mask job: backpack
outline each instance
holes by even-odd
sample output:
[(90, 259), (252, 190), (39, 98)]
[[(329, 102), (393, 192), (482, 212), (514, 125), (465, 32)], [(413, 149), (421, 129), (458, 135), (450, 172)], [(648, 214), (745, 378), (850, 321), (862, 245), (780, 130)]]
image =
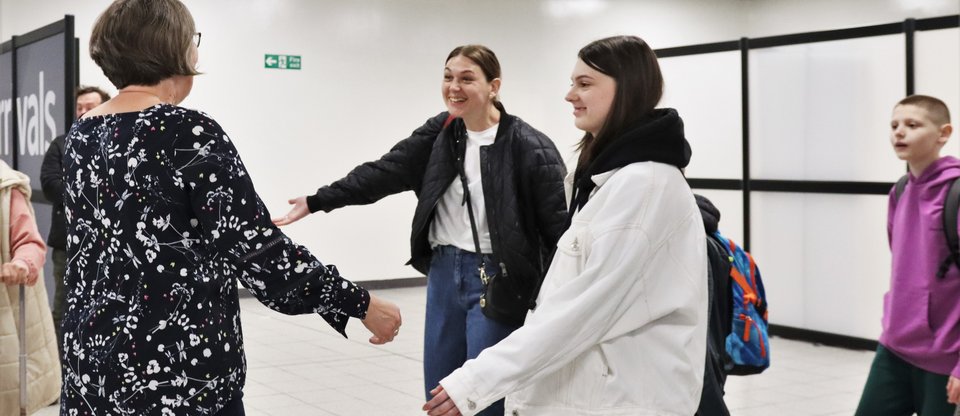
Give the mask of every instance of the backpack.
[[(752, 256), (732, 241), (717, 231), (707, 237), (725, 250), (719, 254), (727, 256), (726, 263), (730, 265), (727, 275), (729, 276), (729, 308), (732, 320), (725, 338), (724, 353), (724, 369), (728, 374), (737, 375), (759, 374), (770, 366), (770, 347), (768, 333), (767, 301), (760, 273)], [(712, 256), (719, 250), (707, 250)]]
[[(940, 264), (937, 274), (937, 279), (942, 279), (952, 264), (956, 264), (960, 269), (960, 237), (958, 237), (958, 209), (960, 209), (960, 178), (956, 178), (952, 182), (943, 206), (942, 219), (943, 231), (949, 254)], [(898, 204), (900, 195), (902, 194), (909, 179), (909, 175), (903, 175), (896, 183), (894, 189), (894, 205)]]

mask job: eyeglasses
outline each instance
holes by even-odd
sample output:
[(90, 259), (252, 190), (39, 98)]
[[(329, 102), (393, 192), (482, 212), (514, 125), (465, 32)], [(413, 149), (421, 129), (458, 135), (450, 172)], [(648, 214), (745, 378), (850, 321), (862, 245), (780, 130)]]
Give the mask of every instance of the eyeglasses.
[(199, 47), (201, 42), (202, 34), (201, 32), (198, 32), (194, 35), (196, 39), (196, 46)]

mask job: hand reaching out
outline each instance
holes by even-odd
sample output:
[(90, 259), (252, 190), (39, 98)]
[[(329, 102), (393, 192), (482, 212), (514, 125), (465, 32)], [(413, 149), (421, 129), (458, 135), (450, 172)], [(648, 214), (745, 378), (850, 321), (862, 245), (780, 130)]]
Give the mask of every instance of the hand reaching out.
[(271, 219), (274, 224), (278, 226), (284, 226), (293, 223), (306, 216), (310, 213), (307, 204), (305, 195), (292, 199), (288, 200), (288, 204), (293, 205), (290, 211), (282, 217), (275, 217)]
[(24, 284), (30, 286), (35, 285), (38, 275), (30, 276), (29, 267), (21, 260), (15, 260), (1, 265), (0, 268), (0, 279), (4, 284), (11, 285)]
[(422, 410), (426, 411), (429, 416), (460, 416), (461, 414), (453, 401), (444, 390), (442, 386), (438, 386), (430, 392), (434, 397), (422, 407)]
[(366, 316), (362, 321), (364, 325), (373, 335), (369, 340), (370, 344), (381, 345), (392, 341), (398, 334), (402, 321), (399, 309), (396, 305), (388, 301), (383, 300), (376, 296), (370, 294), (370, 300), (367, 311)]

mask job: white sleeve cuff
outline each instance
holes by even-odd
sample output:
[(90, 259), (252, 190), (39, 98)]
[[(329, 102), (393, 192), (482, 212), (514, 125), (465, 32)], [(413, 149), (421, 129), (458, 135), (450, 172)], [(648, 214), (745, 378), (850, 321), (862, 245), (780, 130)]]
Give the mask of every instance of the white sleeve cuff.
[(463, 416), (473, 416), (477, 413), (483, 410), (493, 402), (485, 403), (480, 401), (480, 396), (469, 382), (475, 378), (466, 367), (462, 367), (442, 379), (439, 383)]

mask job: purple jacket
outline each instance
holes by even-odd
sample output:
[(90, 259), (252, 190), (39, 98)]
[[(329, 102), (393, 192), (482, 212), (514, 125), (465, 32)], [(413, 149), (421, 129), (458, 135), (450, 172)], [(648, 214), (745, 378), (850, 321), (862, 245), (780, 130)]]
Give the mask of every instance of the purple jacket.
[(894, 204), (893, 189), (890, 194), (888, 212), (888, 234), (892, 255), (892, 269), (890, 289), (884, 296), (883, 328), (880, 343), (911, 364), (934, 373), (960, 377), (960, 271), (953, 265), (942, 280), (936, 277), (938, 266), (948, 254), (942, 228), (942, 210), (947, 191), (954, 178), (960, 177), (960, 160), (951, 156), (945, 156), (933, 163), (918, 177), (911, 176), (898, 202)]

